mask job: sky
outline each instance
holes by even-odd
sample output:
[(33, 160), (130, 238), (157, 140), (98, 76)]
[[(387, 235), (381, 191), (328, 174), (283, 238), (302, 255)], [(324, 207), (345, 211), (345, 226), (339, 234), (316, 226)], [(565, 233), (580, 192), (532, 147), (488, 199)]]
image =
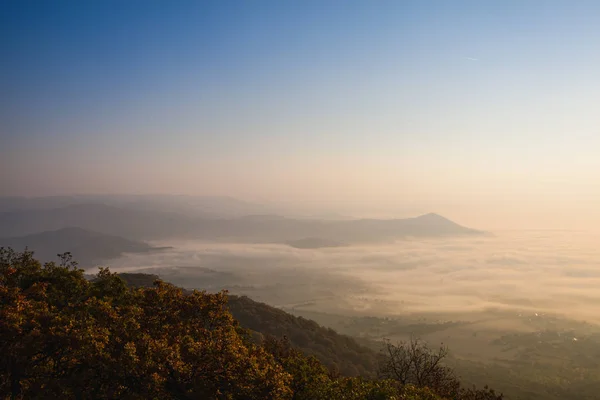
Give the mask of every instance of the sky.
[(441, 1), (265, 1), (49, 1), (7, 0), (0, 2), (0, 194), (32, 196), (89, 193), (165, 193), (230, 196), (257, 201), (265, 200), (367, 216), (396, 216), (432, 210), (475, 227), (581, 229), (600, 225), (600, 1)]

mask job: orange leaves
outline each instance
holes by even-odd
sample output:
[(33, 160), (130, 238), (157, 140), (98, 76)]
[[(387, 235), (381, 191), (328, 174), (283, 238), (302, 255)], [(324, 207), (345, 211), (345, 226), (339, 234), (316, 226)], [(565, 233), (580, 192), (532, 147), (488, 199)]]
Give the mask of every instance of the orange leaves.
[(326, 368), (315, 359), (290, 348), (288, 342), (272, 340), (261, 346), (250, 343), (247, 334), (229, 312), (226, 292), (212, 294), (196, 291), (190, 294), (158, 280), (152, 288), (134, 289), (127, 287), (120, 277), (103, 268), (90, 283), (66, 255), (62, 265), (47, 264), (42, 267), (28, 254), (18, 254), (0, 249), (0, 393), (0, 398), (31, 399), (59, 398), (64, 399), (238, 399), (257, 400), (320, 399), (343, 398), (348, 399), (391, 398), (388, 394), (399, 393), (386, 382), (364, 381), (357, 378), (335, 378), (330, 376)]
[(290, 393), (286, 385), (289, 377), (265, 350), (246, 343), (240, 334), (238, 325), (227, 310), (226, 293), (208, 294), (199, 291), (187, 296), (181, 289), (159, 281), (152, 289), (129, 289), (118, 276), (105, 269), (101, 270), (94, 281), (90, 283), (70, 262), (60, 266), (50, 263), (43, 267), (26, 255), (2, 253), (0, 275), (0, 345), (3, 356), (0, 373), (0, 397), (9, 396), (32, 398), (86, 398), (109, 399), (121, 397), (125, 393), (131, 398), (240, 398), (255, 399), (270, 398), (277, 399), (288, 398)]

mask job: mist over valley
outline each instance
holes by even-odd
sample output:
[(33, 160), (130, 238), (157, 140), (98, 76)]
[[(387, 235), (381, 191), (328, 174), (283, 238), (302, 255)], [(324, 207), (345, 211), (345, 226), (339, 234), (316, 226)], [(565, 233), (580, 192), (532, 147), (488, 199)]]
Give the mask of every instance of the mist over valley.
[[(600, 322), (596, 305), (600, 303), (600, 251), (597, 247), (599, 236), (584, 231), (522, 230), (489, 232), (465, 227), (434, 213), (399, 219), (309, 219), (270, 214), (238, 216), (227, 207), (209, 218), (197, 208), (192, 213), (165, 211), (166, 198), (160, 208), (94, 203), (60, 204), (38, 202), (34, 209), (13, 209), (0, 214), (3, 233), (43, 232), (1, 239), (0, 245), (34, 250), (39, 258), (49, 262), (60, 252), (69, 251), (89, 276), (95, 274), (100, 266), (109, 266), (111, 271), (124, 274), (139, 274), (141, 281), (151, 285), (152, 276), (186, 289), (213, 292), (227, 290), (232, 296), (242, 296), (308, 319), (356, 338), (364, 345), (377, 351), (383, 340), (407, 340), (418, 337), (431, 343), (443, 342), (452, 349), (450, 364), (470, 382), (481, 384), (491, 380), (479, 375), (479, 362), (495, 371), (492, 381), (507, 394), (520, 392), (506, 382), (508, 371), (519, 370), (523, 357), (531, 357), (530, 335), (541, 339), (538, 344), (561, 347), (584, 343), (600, 348)], [(563, 349), (567, 361), (575, 349)]]

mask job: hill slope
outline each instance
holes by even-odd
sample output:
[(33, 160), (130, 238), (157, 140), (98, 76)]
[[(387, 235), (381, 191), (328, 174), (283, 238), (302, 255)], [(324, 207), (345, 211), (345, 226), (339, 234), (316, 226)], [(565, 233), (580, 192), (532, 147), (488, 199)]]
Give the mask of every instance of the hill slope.
[(20, 250), (27, 248), (35, 252), (35, 257), (44, 262), (56, 260), (58, 248), (62, 252), (71, 252), (74, 258), (83, 266), (90, 266), (95, 263), (117, 257), (124, 253), (132, 253), (152, 251), (154, 248), (143, 242), (134, 241), (115, 236), (107, 235), (78, 228), (70, 227), (26, 236), (9, 238), (0, 238), (0, 247), (9, 247)]
[[(241, 326), (258, 333), (257, 337), (272, 336), (279, 338), (286, 336), (292, 345), (307, 355), (313, 355), (329, 368), (339, 370), (344, 376), (373, 376), (377, 370), (378, 354), (370, 349), (357, 343), (355, 339), (348, 336), (339, 334), (333, 330), (321, 326), (314, 321), (301, 317), (295, 316), (277, 308), (253, 300), (245, 296), (229, 296), (229, 309), (234, 318), (240, 322)], [(134, 287), (150, 287), (158, 277), (154, 275), (135, 273), (118, 274), (130, 285)]]
[(333, 330), (321, 326), (314, 321), (292, 315), (284, 311), (253, 300), (247, 297), (229, 296), (229, 309), (233, 316), (239, 321), (242, 326), (260, 334), (277, 337), (287, 337), (292, 345), (301, 350), (307, 355), (313, 355), (329, 368), (338, 371), (346, 376), (373, 376), (377, 370), (378, 360), (378, 354), (372, 350), (359, 344), (351, 337), (339, 334)]
[[(334, 399), (358, 400), (385, 399), (441, 400), (442, 388), (414, 383), (406, 384), (393, 377), (371, 380), (332, 374), (315, 358), (306, 356), (289, 345), (289, 341), (270, 338), (259, 344), (251, 342), (227, 308), (227, 297), (222, 293), (186, 293), (180, 288), (161, 282), (152, 288), (132, 289), (114, 274), (105, 269), (89, 280), (84, 277), (83, 271), (68, 263), (62, 266), (50, 263), (43, 266), (28, 253), (18, 254), (9, 249), (0, 251), (0, 294), (3, 301), (0, 340), (2, 344), (2, 367), (0, 371), (0, 398), (23, 399), (170, 399), (325, 400)], [(472, 391), (461, 389), (458, 381), (452, 380), (452, 397), (461, 400), (489, 399), (471, 396)]]

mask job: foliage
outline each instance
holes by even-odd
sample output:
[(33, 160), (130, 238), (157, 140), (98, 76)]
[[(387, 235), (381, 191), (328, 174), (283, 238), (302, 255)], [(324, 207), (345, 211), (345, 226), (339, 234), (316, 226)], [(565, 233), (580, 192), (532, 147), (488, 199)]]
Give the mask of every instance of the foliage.
[(264, 336), (287, 337), (291, 345), (301, 350), (306, 354), (314, 356), (331, 370), (336, 370), (346, 376), (352, 376), (375, 377), (379, 360), (377, 352), (358, 344), (356, 340), (348, 336), (340, 334), (331, 329), (323, 327), (311, 320), (301, 317), (294, 316), (284, 311), (256, 301), (244, 296), (230, 296), (229, 301), (230, 311), (243, 327), (259, 332)]
[(155, 282), (161, 278), (157, 275), (144, 273), (137, 273), (125, 272), (123, 273), (118, 273), (118, 276), (128, 284), (126, 285), (136, 288), (149, 287), (153, 287)]
[(306, 357), (298, 350), (293, 348), (288, 338), (278, 339), (268, 336), (265, 340), (263, 345), (275, 358), (292, 377), (291, 387), (294, 393), (293, 400), (326, 400), (333, 399), (356, 400), (412, 399), (417, 400), (438, 400), (442, 398), (426, 388), (418, 388), (412, 385), (401, 385), (396, 381), (388, 379), (379, 380), (367, 379), (360, 377), (343, 377), (329, 371), (313, 356)]
[(27, 252), (19, 254), (2, 248), (0, 256), (0, 350), (2, 357), (0, 367), (0, 396), (8, 398), (45, 398), (112, 399), (125, 397), (135, 399), (190, 399), (205, 398), (284, 399), (290, 396), (289, 377), (265, 350), (248, 342), (244, 332), (226, 309), (226, 295), (197, 292), (188, 295), (169, 284), (158, 282), (154, 288), (130, 289), (120, 278), (104, 269), (92, 283), (87, 280), (66, 255), (61, 264), (49, 263), (42, 266)]
[[(104, 268), (92, 279), (87, 279), (67, 252), (60, 257), (60, 262), (41, 265), (29, 252), (18, 253), (0, 248), (0, 399), (40, 399), (53, 398), (76, 399), (182, 399), (381, 400), (444, 400), (435, 381), (411, 382), (394, 378), (377, 379), (354, 376), (344, 376), (321, 363), (318, 358), (295, 348), (287, 337), (280, 339), (265, 334), (261, 345), (252, 340), (249, 331), (242, 328), (229, 311), (227, 293), (188, 292), (159, 280), (151, 287), (130, 287), (117, 275)], [(489, 400), (496, 397), (467, 397), (464, 390), (452, 399)], [(141, 276), (128, 276), (138, 282)], [(472, 391), (479, 396), (483, 391)]]
[(484, 389), (464, 388), (454, 374), (453, 370), (445, 365), (444, 361), (448, 354), (448, 348), (442, 344), (438, 349), (431, 349), (426, 343), (417, 338), (411, 338), (409, 342), (401, 342), (395, 345), (386, 340), (384, 348), (385, 357), (381, 365), (379, 374), (383, 378), (392, 379), (404, 386), (410, 384), (420, 387), (427, 387), (440, 396), (448, 398), (467, 400), (500, 400), (504, 397), (486, 386)]
[[(270, 336), (280, 338), (285, 336), (292, 346), (301, 350), (304, 354), (314, 356), (329, 369), (339, 371), (342, 375), (349, 376), (375, 377), (379, 360), (377, 352), (358, 343), (354, 338), (340, 334), (333, 330), (321, 326), (312, 320), (292, 315), (284, 311), (260, 302), (255, 301), (245, 296), (235, 296), (229, 295), (228, 300), (229, 310), (242, 327), (251, 330), (256, 343), (261, 343), (264, 337)], [(159, 276), (136, 273), (125, 273), (118, 275), (130, 285), (135, 287), (152, 286)]]
[(427, 344), (418, 339), (412, 338), (409, 342), (401, 342), (395, 345), (388, 341), (385, 342), (384, 351), (386, 356), (380, 367), (380, 376), (396, 380), (404, 385), (409, 384), (413, 384), (421, 387), (426, 386), (431, 388), (441, 395), (449, 397), (455, 397), (459, 390), (460, 384), (454, 376), (453, 371), (442, 363), (443, 359), (448, 355), (448, 350), (446, 346), (442, 345), (436, 350), (429, 348)]

